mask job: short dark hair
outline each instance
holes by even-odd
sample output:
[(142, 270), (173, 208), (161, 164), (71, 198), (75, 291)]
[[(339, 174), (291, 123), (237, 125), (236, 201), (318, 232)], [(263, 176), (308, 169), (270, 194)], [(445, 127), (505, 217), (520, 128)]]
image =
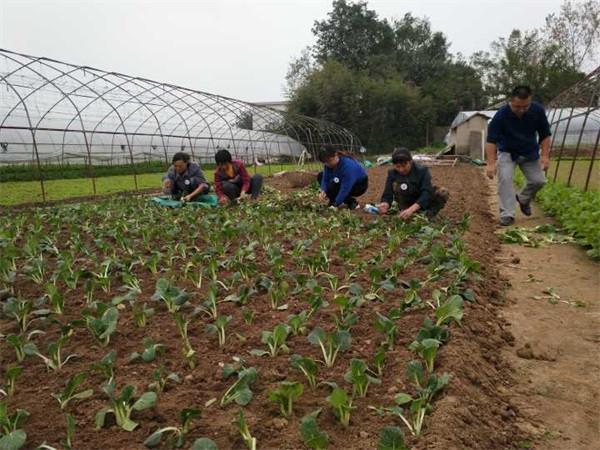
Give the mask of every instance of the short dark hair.
[(392, 163), (394, 164), (412, 161), (412, 156), (410, 152), (407, 148), (403, 147), (397, 147), (393, 150), (392, 155)]
[(225, 149), (221, 149), (216, 152), (215, 157), (216, 164), (224, 164), (232, 162), (232, 157), (231, 153), (227, 150)]
[(177, 161), (182, 161), (186, 163), (190, 161), (190, 155), (184, 152), (178, 152), (174, 154), (172, 158), (172, 163), (174, 163)]
[(532, 91), (530, 87), (527, 85), (519, 85), (514, 87), (511, 93), (512, 98), (516, 97), (523, 100), (528, 98), (532, 95)]
[(319, 161), (324, 162), (329, 159), (333, 157), (337, 154), (337, 152), (333, 145), (329, 144), (327, 144), (320, 148), (318, 155)]

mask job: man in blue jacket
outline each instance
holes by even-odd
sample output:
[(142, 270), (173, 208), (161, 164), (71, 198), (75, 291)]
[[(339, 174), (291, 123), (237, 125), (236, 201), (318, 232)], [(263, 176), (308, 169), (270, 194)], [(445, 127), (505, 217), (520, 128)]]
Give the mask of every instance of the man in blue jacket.
[[(497, 172), (498, 178), (498, 188), (500, 215), (500, 225), (508, 226), (514, 223), (515, 211), (515, 201), (519, 204), (521, 212), (527, 216), (531, 215), (531, 209), (530, 202), (545, 183), (544, 171), (548, 169), (550, 158), (551, 131), (544, 108), (540, 104), (533, 102), (531, 89), (527, 86), (518, 86), (513, 89), (509, 102), (497, 111), (489, 125), (486, 146), (487, 164), (486, 173), (491, 180)], [(527, 181), (521, 192), (515, 195), (513, 184), (513, 173), (518, 164)]]
[(355, 197), (365, 194), (368, 187), (368, 176), (363, 166), (351, 156), (342, 152), (336, 151), (334, 147), (330, 145), (326, 145), (319, 151), (319, 160), (324, 163), (324, 168), (323, 172), (319, 173), (318, 180), (320, 184), (320, 191), (319, 196), (320, 200), (329, 199), (329, 206), (340, 207), (344, 205), (351, 211), (360, 207)]

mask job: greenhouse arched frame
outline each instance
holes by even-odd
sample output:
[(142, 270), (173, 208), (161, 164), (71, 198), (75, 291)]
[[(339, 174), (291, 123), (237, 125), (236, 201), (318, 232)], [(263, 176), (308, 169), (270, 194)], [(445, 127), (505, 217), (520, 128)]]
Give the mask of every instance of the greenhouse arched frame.
[(161, 160), (167, 167), (174, 153), (184, 151), (201, 164), (212, 162), (216, 150), (227, 148), (234, 157), (249, 164), (297, 162), (315, 158), (319, 148), (326, 144), (351, 151), (361, 148), (361, 142), (353, 133), (342, 127), (326, 121), (280, 111), (269, 107), (166, 83), (85, 66), (79, 66), (43, 57), (36, 57), (0, 49), (0, 164), (29, 164), (38, 171), (42, 200), (46, 201), (46, 191), (44, 187), (44, 168), (51, 164), (84, 164), (96, 195), (96, 179), (94, 168), (100, 165), (132, 164), (132, 184), (138, 189), (136, 163)]

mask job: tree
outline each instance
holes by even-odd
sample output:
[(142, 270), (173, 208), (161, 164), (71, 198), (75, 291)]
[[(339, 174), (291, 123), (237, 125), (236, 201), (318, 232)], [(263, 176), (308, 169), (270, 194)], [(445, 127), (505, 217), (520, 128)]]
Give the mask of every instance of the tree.
[(420, 85), (427, 80), (441, 75), (451, 60), (448, 50), (448, 44), (444, 35), (439, 32), (432, 32), (429, 20), (415, 17), (408, 13), (399, 21), (395, 21), (393, 25), (395, 46), (394, 58), (399, 71), (406, 80), (410, 80)]
[(582, 70), (588, 61), (592, 63), (593, 57), (598, 54), (600, 43), (600, 2), (589, 0), (584, 2), (573, 4), (568, 0), (562, 5), (559, 15), (551, 14), (546, 17), (546, 31), (547, 37), (556, 43), (558, 48), (565, 54), (566, 61), (571, 69), (575, 71)]
[(312, 31), (317, 39), (314, 49), (314, 56), (319, 63), (324, 63), (330, 59), (334, 59), (352, 70), (366, 69), (371, 55), (391, 54), (394, 49), (394, 37), (393, 32), (387, 20), (379, 20), (375, 11), (367, 9), (367, 2), (348, 3), (344, 0), (334, 0), (332, 10), (328, 15), (328, 20), (315, 21)]
[(491, 44), (491, 53), (485, 52), (477, 52), (471, 59), (471, 63), (481, 75), (489, 101), (493, 103), (504, 99), (514, 86), (518, 84), (527, 84), (532, 87), (536, 100), (543, 102), (549, 101), (564, 89), (581, 79), (585, 75), (572, 69), (565, 59), (565, 55), (556, 43), (546, 40), (538, 30), (522, 32), (516, 29), (511, 32), (508, 38), (501, 38)]
[(310, 46), (303, 49), (300, 56), (293, 59), (288, 68), (285, 79), (286, 79), (285, 95), (289, 97), (303, 85), (305, 84), (311, 74), (317, 69), (317, 65), (311, 54), (312, 50)]

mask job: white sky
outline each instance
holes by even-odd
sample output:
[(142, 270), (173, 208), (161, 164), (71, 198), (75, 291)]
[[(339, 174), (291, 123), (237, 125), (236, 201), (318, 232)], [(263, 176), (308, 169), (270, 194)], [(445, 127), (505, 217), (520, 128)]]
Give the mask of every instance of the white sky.
[[(316, 42), (311, 30), (315, 20), (324, 20), (331, 9), (331, 1), (309, 0), (134, 1), (112, 0), (99, 1), (13, 0), (0, 0), (0, 48), (37, 56), (45, 56), (71, 63), (138, 76), (249, 101), (271, 101), (283, 99), (284, 78), (290, 61), (305, 47)], [(451, 43), (451, 52), (460, 52), (467, 56), (478, 50), (489, 50), (489, 43), (501, 36), (507, 36), (513, 28), (530, 29), (543, 26), (545, 15), (558, 11), (562, 0), (370, 0), (367, 5), (384, 18), (402, 17), (407, 11), (418, 17), (428, 16), (434, 31), (442, 31)]]

